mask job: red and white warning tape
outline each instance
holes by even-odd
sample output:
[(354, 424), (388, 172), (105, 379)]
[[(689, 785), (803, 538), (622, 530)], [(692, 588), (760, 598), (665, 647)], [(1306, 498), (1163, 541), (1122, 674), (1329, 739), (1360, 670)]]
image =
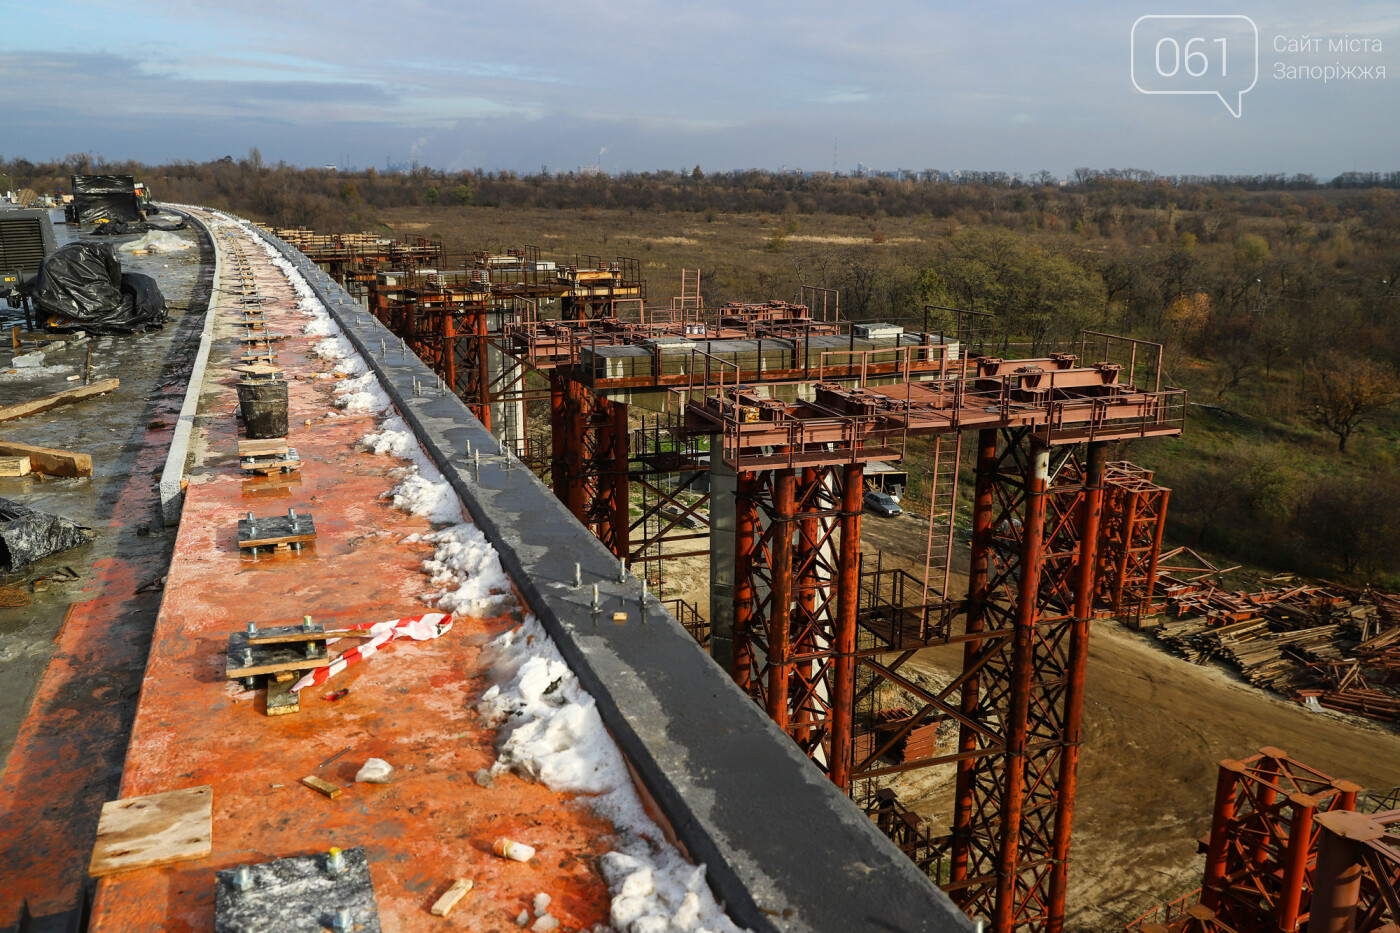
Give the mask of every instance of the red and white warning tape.
[(372, 655), (385, 643), (400, 638), (410, 638), (419, 642), (434, 639), (452, 629), (453, 619), (451, 614), (433, 612), (420, 615), (375, 623), (361, 623), (338, 631), (346, 632), (368, 630), (369, 639), (340, 655), (326, 667), (315, 669), (291, 686), (292, 691), (299, 691), (306, 687), (321, 684), (347, 667)]

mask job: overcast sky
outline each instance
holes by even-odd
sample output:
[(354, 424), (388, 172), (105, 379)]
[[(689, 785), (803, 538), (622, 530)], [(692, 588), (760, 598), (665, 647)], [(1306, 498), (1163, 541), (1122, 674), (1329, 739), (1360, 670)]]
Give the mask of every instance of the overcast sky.
[[(0, 0), (0, 156), (42, 159), (82, 152), (154, 162), (245, 156), (256, 145), (266, 160), (362, 167), (416, 161), (434, 167), (565, 171), (598, 164), (605, 170), (787, 168), (849, 171), (856, 167), (1068, 173), (1077, 166), (1151, 169), (1163, 173), (1341, 172), (1400, 168), (1400, 4), (1389, 2), (1192, 3), (1191, 13), (1250, 16), (1258, 30), (1258, 81), (1241, 98), (1243, 21), (1144, 22), (1141, 37), (1173, 69), (1172, 53), (1198, 32), (1198, 50), (1233, 49), (1227, 65), (1198, 57), (1194, 67), (1229, 67), (1228, 78), (1203, 77), (1225, 89), (1238, 118), (1215, 95), (1141, 94), (1130, 76), (1130, 35), (1139, 16), (1180, 12), (1179, 5), (1124, 2), (839, 3), (742, 0), (667, 3), (627, 0), (515, 3), (244, 0), (229, 5), (179, 0)], [(1146, 89), (1181, 90), (1179, 69), (1173, 79), (1139, 75)], [(1174, 29), (1173, 47), (1153, 44)], [(1325, 66), (1347, 75), (1322, 80)]]

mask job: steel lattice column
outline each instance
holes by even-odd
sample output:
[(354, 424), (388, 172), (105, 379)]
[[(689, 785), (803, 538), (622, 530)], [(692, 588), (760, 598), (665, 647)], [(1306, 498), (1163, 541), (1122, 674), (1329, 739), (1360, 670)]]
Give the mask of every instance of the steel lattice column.
[[(1067, 856), (1072, 812), (1060, 812), (1066, 793), (1072, 794), (1087, 642), (1087, 597), (1091, 592), (1097, 535), (1084, 536), (1085, 527), (1097, 521), (1092, 465), (1087, 475), (1071, 448), (1046, 448), (1029, 431), (1013, 430), (998, 449), (994, 431), (980, 435), (967, 630), (959, 719), (958, 773), (948, 891), (970, 913), (989, 917), (996, 931), (1057, 925), (1062, 911), (1063, 867), (1056, 864)], [(1091, 464), (1104, 462), (1102, 448), (1091, 452)]]
[(1199, 904), (1231, 928), (1243, 933), (1292, 933), (1301, 928), (1304, 904), (1310, 890), (1307, 867), (1317, 851), (1312, 818), (1321, 812), (1354, 810), (1359, 787), (1347, 781), (1337, 780), (1293, 760), (1278, 748), (1264, 747), (1259, 754), (1243, 761), (1222, 760)]
[(551, 388), (551, 409), (554, 444), (553, 477), (555, 493), (582, 522), (620, 559), (626, 560), (630, 554), (629, 539), (628, 406), (596, 395), (581, 383), (565, 374), (558, 374)]
[(833, 697), (854, 695), (855, 621), (859, 579), (859, 515), (863, 468), (852, 466), (740, 473), (737, 506), (734, 599), (734, 677), (819, 766), (829, 770), (839, 760), (832, 778), (846, 787), (850, 779), (851, 703), (833, 706)]
[(1092, 617), (1097, 560), (1096, 554), (1104, 493), (1107, 443), (1098, 442), (1089, 444), (1083, 497), (1080, 503), (1079, 526), (1080, 551), (1074, 567), (1073, 614), (1067, 676), (1069, 687), (1065, 702), (1065, 727), (1059, 777), (1059, 803), (1056, 813), (1050, 893), (1051, 902), (1046, 926), (1048, 933), (1059, 933), (1063, 929), (1071, 836), (1076, 793), (1090, 622)]
[(1170, 490), (1152, 482), (1153, 473), (1130, 463), (1118, 462), (1108, 465), (1100, 545), (1098, 597), (1115, 614), (1139, 614), (1149, 608), (1155, 583)]

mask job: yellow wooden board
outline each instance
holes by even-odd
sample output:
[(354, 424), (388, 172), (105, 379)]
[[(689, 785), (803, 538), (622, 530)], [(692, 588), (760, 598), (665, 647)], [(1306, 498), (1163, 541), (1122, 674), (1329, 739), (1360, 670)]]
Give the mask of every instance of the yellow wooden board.
[(27, 475), (31, 469), (31, 462), (28, 456), (0, 456), (0, 476), (15, 477)]
[(0, 456), (26, 456), (30, 461), (32, 472), (65, 477), (80, 477), (93, 475), (91, 455), (17, 443), (12, 441), (0, 440)]
[(435, 916), (447, 916), (456, 905), (473, 887), (473, 881), (469, 879), (457, 879), (454, 883), (434, 904), (429, 911)]
[(338, 786), (313, 775), (302, 778), (301, 783), (306, 786), (331, 799), (339, 797), (342, 793), (342, 789)]
[(179, 790), (109, 802), (103, 805), (89, 872), (90, 877), (99, 877), (132, 870), (209, 857), (212, 851), (212, 786), (206, 785)]

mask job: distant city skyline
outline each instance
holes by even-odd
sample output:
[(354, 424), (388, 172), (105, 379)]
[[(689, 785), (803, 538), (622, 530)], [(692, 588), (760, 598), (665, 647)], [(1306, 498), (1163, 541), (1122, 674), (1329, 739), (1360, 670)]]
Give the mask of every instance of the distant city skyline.
[[(50, 159), (80, 152), (148, 162), (242, 158), (255, 146), (267, 162), (365, 167), (415, 163), (442, 169), (646, 171), (660, 169), (853, 171), (859, 162), (878, 170), (972, 170), (1066, 177), (1077, 167), (1142, 169), (1166, 175), (1310, 173), (1324, 179), (1346, 172), (1400, 169), (1400, 7), (1378, 2), (1252, 4), (1191, 10), (1208, 16), (1199, 23), (1160, 16), (1178, 10), (1146, 3), (891, 3), (863, 6), (823, 2), (664, 4), (642, 0), (541, 5), (524, 12), (423, 0), (387, 7), (358, 0), (324, 3), (247, 0), (235, 10), (188, 2), (0, 0), (0, 110), (6, 117), (0, 156)], [(1184, 75), (1218, 47), (1227, 75), (1201, 93)], [(1248, 84), (1250, 19), (1258, 34), (1258, 81)]]

